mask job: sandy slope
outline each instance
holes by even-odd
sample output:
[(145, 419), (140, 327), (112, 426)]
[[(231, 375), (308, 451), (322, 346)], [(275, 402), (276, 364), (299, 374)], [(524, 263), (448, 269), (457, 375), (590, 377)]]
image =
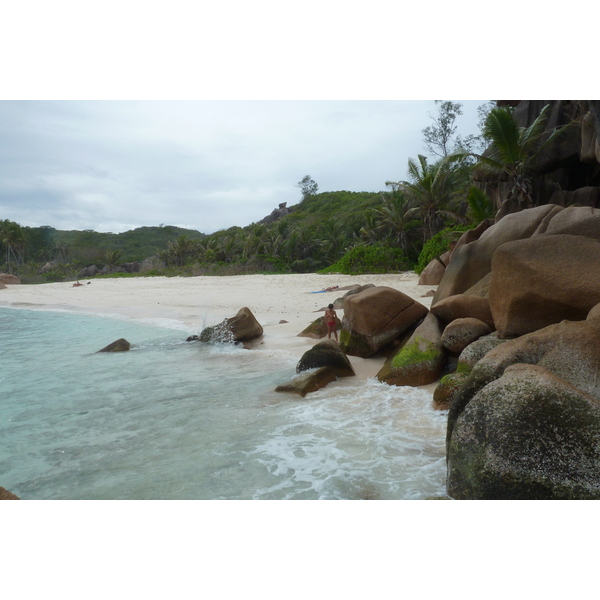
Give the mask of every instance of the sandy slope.
[[(219, 323), (226, 317), (234, 316), (241, 307), (248, 306), (264, 328), (263, 345), (291, 352), (299, 357), (316, 341), (296, 336), (319, 316), (328, 303), (345, 294), (345, 290), (321, 293), (312, 293), (328, 287), (372, 283), (398, 289), (428, 307), (432, 298), (422, 296), (434, 287), (417, 285), (418, 277), (413, 271), (392, 275), (362, 275), (358, 276), (305, 274), (283, 275), (251, 275), (227, 277), (166, 277), (82, 280), (82, 287), (73, 287), (71, 283), (55, 283), (32, 285), (11, 285), (0, 291), (0, 306), (11, 306), (29, 308), (56, 308), (106, 314), (116, 314), (138, 319), (168, 319), (180, 322), (188, 334), (199, 333), (205, 326)], [(383, 363), (383, 359), (363, 359), (350, 357), (359, 378), (373, 376)]]

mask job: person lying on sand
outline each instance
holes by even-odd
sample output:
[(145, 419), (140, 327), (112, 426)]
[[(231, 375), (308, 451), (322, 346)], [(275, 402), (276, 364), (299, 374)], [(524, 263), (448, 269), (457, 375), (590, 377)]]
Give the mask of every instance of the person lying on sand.
[(331, 339), (331, 335), (333, 331), (336, 343), (338, 341), (336, 321), (337, 315), (333, 307), (333, 304), (329, 304), (325, 312), (325, 319), (327, 324), (328, 330), (328, 339)]
[(72, 285), (74, 286), (73, 287), (81, 286), (84, 284), (82, 284), (78, 281)]

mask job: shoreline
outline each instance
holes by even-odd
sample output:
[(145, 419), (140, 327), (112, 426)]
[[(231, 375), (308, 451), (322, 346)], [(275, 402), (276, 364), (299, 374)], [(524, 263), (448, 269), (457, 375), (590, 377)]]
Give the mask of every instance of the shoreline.
[[(275, 349), (288, 352), (298, 358), (320, 340), (298, 337), (299, 333), (320, 316), (325, 307), (346, 293), (344, 289), (322, 292), (326, 287), (371, 284), (397, 289), (429, 308), (432, 297), (422, 297), (437, 286), (418, 286), (418, 275), (411, 271), (396, 274), (350, 275), (328, 275), (310, 274), (173, 277), (146, 277), (81, 280), (84, 285), (74, 288), (72, 282), (8, 285), (6, 289), (0, 290), (0, 307), (77, 312), (158, 322), (172, 321), (173, 329), (181, 329), (186, 335), (199, 334), (204, 327), (217, 324), (227, 317), (233, 317), (241, 307), (248, 307), (265, 330), (259, 345), (266, 349)], [(359, 381), (375, 376), (385, 361), (384, 358), (363, 358), (348, 356)], [(433, 392), (435, 383), (420, 388)]]

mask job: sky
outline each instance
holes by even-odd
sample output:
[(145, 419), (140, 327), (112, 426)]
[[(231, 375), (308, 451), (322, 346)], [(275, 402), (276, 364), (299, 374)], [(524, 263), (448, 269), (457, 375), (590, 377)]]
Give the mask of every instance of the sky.
[[(426, 151), (421, 130), (432, 122), (440, 107), (433, 101), (390, 101), (196, 100), (120, 101), (4, 100), (0, 104), (0, 216), (30, 227), (48, 225), (60, 230), (85, 229), (117, 233), (143, 226), (174, 225), (208, 233), (234, 226), (244, 226), (263, 218), (284, 201), (291, 207), (302, 199), (298, 183), (308, 173), (318, 185), (320, 192), (345, 190), (376, 192), (386, 189), (385, 181), (406, 179), (407, 161)], [(478, 134), (477, 107), (485, 101), (463, 101), (463, 113), (455, 122), (463, 135)]]
[[(552, 20), (538, 11), (536, 5), (510, 0), (481, 27), (486, 11), (475, 0), (459, 0), (451, 5), (435, 1), (393, 9), (388, 1), (374, 0), (359, 11), (335, 0), (306, 0), (300, 8), (266, 0), (250, 3), (232, 0), (202, 6), (183, 0), (173, 0), (167, 5), (126, 0), (83, 3), (59, 0), (50, 4), (26, 0), (6, 6), (0, 51), (5, 58), (0, 85), (0, 217), (26, 225), (117, 233), (142, 226), (175, 225), (208, 233), (261, 220), (282, 202), (294, 205), (302, 199), (297, 183), (308, 173), (322, 191), (382, 191), (387, 181), (405, 179), (408, 159), (426, 152), (421, 133), (438, 109), (435, 100), (451, 99), (463, 102), (464, 113), (456, 122), (461, 135), (478, 134), (476, 108), (487, 99), (595, 96), (579, 89), (590, 77), (577, 77), (578, 67), (559, 47), (544, 45), (544, 61), (523, 61), (514, 53), (496, 52), (491, 41), (514, 29), (513, 10), (518, 10), (522, 30), (529, 19), (536, 27), (519, 38), (519, 55), (525, 56), (544, 39), (544, 20)], [(569, 70), (569, 90), (564, 94), (564, 82), (555, 74)]]

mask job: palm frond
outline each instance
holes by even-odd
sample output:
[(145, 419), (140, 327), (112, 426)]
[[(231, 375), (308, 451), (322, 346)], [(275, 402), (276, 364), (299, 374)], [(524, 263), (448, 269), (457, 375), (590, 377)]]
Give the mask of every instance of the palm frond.
[(484, 137), (490, 140), (492, 143), (488, 149), (489, 155), (493, 160), (499, 160), (506, 163), (514, 163), (521, 159), (520, 150), (521, 133), (512, 113), (502, 108), (496, 108), (491, 110), (486, 121), (483, 132)]

